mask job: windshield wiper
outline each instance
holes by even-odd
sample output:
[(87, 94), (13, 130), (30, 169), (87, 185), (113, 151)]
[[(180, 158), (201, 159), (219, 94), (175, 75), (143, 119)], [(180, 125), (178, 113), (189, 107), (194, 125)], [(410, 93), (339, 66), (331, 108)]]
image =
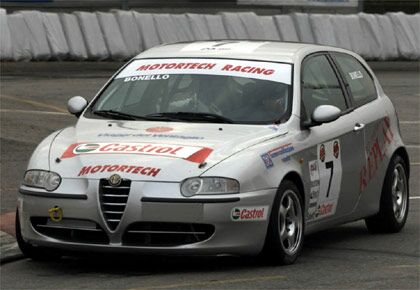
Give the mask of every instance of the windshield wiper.
[(109, 117), (113, 119), (128, 120), (138, 120), (157, 121), (171, 121), (171, 119), (167, 118), (158, 116), (152, 117), (154, 116), (140, 116), (113, 110), (96, 110), (91, 112), (93, 113), (93, 114), (105, 117)]
[(230, 119), (220, 115), (211, 113), (197, 112), (163, 112), (159, 113), (155, 113), (146, 115), (146, 117), (168, 117), (172, 119), (178, 120), (195, 121), (204, 121), (218, 123), (230, 123), (230, 124), (234, 123), (234, 121)]

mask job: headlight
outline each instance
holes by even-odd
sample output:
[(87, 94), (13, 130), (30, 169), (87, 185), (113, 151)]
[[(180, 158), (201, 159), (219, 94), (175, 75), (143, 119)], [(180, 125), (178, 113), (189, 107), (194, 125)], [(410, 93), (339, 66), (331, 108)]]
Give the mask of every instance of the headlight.
[(181, 185), (181, 191), (182, 195), (186, 197), (190, 197), (196, 195), (226, 194), (232, 194), (239, 193), (239, 182), (233, 179), (218, 177), (195, 177), (184, 180)]
[(61, 177), (56, 173), (48, 171), (40, 170), (29, 170), (25, 172), (25, 173), (23, 184), (30, 187), (44, 188), (48, 191), (52, 191), (54, 190), (60, 185), (61, 181)]

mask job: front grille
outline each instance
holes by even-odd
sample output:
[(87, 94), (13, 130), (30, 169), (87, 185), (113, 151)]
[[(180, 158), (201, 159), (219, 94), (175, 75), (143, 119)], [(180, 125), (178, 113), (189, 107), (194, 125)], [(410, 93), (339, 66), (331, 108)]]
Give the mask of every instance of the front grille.
[(31, 217), (31, 224), (36, 231), (48, 237), (68, 242), (99, 244), (109, 244), (109, 239), (106, 233), (99, 225), (92, 221), (76, 219), (62, 219), (61, 221), (57, 222), (52, 221), (49, 217)]
[(99, 193), (100, 201), (102, 212), (108, 226), (111, 230), (115, 230), (119, 224), (123, 215), (127, 202), (131, 185), (131, 181), (126, 179), (122, 180), (120, 186), (110, 186), (107, 179), (101, 179), (99, 186)]
[(123, 245), (136, 246), (163, 247), (176, 246), (195, 243), (203, 241), (209, 238), (213, 235), (215, 228), (213, 225), (205, 224), (183, 223), (161, 222), (138, 222), (130, 225), (126, 230), (123, 236), (122, 241)]

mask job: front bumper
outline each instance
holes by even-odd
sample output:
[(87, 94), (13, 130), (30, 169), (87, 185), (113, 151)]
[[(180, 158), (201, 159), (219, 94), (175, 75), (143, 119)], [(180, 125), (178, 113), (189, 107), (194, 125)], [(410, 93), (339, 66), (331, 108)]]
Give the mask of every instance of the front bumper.
[[(238, 255), (259, 253), (264, 244), (271, 208), (277, 189), (270, 189), (231, 195), (205, 196), (187, 198), (180, 196), (178, 183), (132, 182), (128, 200), (121, 220), (115, 230), (110, 229), (104, 217), (98, 192), (99, 180), (84, 180), (85, 187), (82, 194), (55, 194), (49, 197), (47, 193), (32, 188), (22, 187), (18, 199), (18, 205), (23, 239), (30, 243), (41, 246), (60, 248), (68, 250), (83, 251), (135, 252), (148, 254), (193, 255), (207, 255), (230, 254)], [(209, 237), (202, 241), (168, 246), (164, 245), (150, 245), (144, 246), (126, 242), (125, 238), (129, 227), (138, 222), (147, 223), (153, 223), (202, 224), (211, 226), (214, 230)], [(103, 232), (104, 239), (93, 242), (89, 240), (89, 235), (84, 235), (82, 240), (73, 240), (58, 238), (37, 230), (33, 220), (48, 219), (49, 224), (60, 226), (61, 222), (54, 223), (49, 218), (49, 210), (57, 206), (62, 209), (62, 221), (80, 220), (95, 223)], [(239, 207), (261, 207), (269, 206), (266, 220), (236, 221), (232, 220), (232, 209)]]

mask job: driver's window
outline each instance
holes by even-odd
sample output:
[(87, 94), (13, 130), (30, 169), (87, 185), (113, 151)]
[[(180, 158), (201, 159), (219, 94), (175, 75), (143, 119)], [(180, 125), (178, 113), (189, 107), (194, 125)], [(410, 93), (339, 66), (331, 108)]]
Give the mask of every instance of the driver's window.
[(323, 105), (332, 105), (337, 107), (343, 111), (347, 109), (345, 98), (341, 87), (337, 77), (328, 60), (325, 55), (317, 55), (306, 59), (303, 64), (302, 87), (301, 95), (304, 113), (306, 115), (306, 119), (309, 119), (316, 107)]

